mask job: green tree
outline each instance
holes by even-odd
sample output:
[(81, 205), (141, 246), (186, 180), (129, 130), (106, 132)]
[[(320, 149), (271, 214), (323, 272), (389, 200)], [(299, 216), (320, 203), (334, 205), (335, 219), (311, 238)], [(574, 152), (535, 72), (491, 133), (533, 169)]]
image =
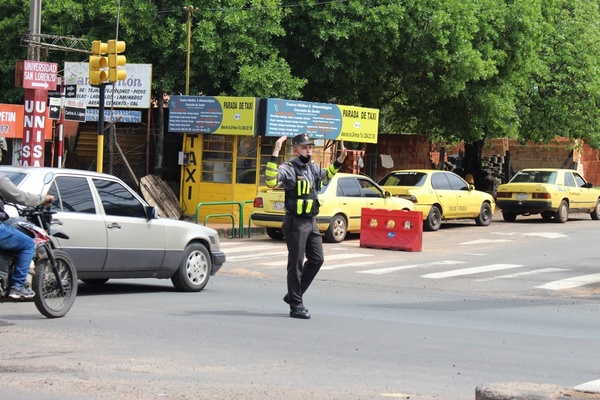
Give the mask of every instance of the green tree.
[(460, 141), (479, 144), (474, 148), (476, 157), (485, 137), (517, 135), (519, 126), (518, 104), (520, 88), (527, 82), (535, 63), (539, 46), (540, 1), (520, 2), (488, 0), (380, 0), (319, 3), (308, 0), (286, 17), (283, 24), (288, 34), (281, 44), (295, 74), (309, 79), (303, 94), (320, 101), (345, 102), (382, 109), (382, 132), (391, 133), (408, 132), (424, 134), (435, 140)]
[(550, 0), (542, 2), (542, 14), (544, 18), (543, 38), (539, 51), (538, 61), (529, 81), (522, 92), (519, 110), (521, 124), (519, 136), (522, 141), (546, 142), (557, 136), (569, 137), (573, 139), (582, 138), (596, 148), (600, 147), (600, 16), (599, 3), (585, 0)]

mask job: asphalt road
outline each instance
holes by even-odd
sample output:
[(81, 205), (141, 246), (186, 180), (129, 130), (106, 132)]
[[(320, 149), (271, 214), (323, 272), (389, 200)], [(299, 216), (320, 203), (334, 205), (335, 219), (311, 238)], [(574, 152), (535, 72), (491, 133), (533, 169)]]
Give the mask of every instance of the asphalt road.
[(361, 248), (358, 236), (339, 244), (325, 244), (326, 263), (304, 300), (313, 317), (309, 320), (291, 319), (281, 298), (285, 291), (285, 244), (262, 237), (222, 241), (229, 261), (200, 294), (176, 293), (168, 280), (117, 280), (98, 287), (80, 284), (78, 297), (70, 313), (63, 319), (48, 320), (39, 315), (32, 304), (0, 304), (0, 381), (3, 399), (327, 399), (474, 399), (477, 385), (511, 381), (542, 383), (571, 387), (600, 379), (596, 354), (600, 344), (599, 222), (582, 215), (565, 224), (545, 223), (532, 217), (511, 224), (498, 221), (487, 227), (476, 227), (472, 220), (444, 225), (440, 231), (424, 233), (421, 253)]

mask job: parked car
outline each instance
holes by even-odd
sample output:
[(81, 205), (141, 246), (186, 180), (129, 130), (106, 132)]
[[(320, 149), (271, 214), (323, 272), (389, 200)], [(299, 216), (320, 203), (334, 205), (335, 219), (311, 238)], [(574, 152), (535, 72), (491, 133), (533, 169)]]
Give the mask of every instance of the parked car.
[(594, 189), (592, 183), (586, 181), (576, 170), (541, 168), (539, 169), (524, 169), (516, 173), (509, 182), (498, 186), (496, 195), (498, 207), (502, 210), (504, 221), (511, 222), (515, 221), (518, 215), (527, 215), (539, 213), (544, 220), (553, 220), (560, 223), (565, 223), (570, 213), (589, 213), (594, 221), (600, 219), (600, 190)]
[(452, 172), (435, 170), (399, 170), (388, 173), (378, 182), (381, 187), (395, 196), (409, 200), (415, 204), (415, 210), (423, 212), (424, 230), (435, 231), (439, 229), (443, 220), (468, 219), (474, 219), (478, 226), (487, 226), (491, 223), (495, 209), (495, 202), (493, 196), (485, 192), (475, 190), (474, 185), (466, 182), (463, 178)]
[(51, 208), (56, 212), (52, 220), (71, 238), (67, 240), (57, 239), (58, 245), (70, 255), (75, 263), (79, 279), (87, 283), (101, 284), (113, 278), (170, 278), (174, 286), (181, 291), (195, 292), (204, 289), (211, 275), (216, 275), (226, 259), (225, 255), (220, 249), (220, 240), (217, 232), (210, 228), (179, 220), (158, 218), (156, 208), (148, 205), (137, 193), (116, 177), (107, 174), (78, 170), (52, 168), (1, 166), (0, 172), (5, 174), (21, 189), (28, 192), (49, 194), (55, 197)]
[[(386, 192), (367, 176), (344, 173), (337, 173), (319, 192), (320, 211), (316, 219), (319, 230), (324, 233), (327, 241), (340, 243), (344, 240), (348, 232), (359, 232), (361, 225), (361, 213), (363, 208), (371, 208), (393, 210), (414, 210), (414, 204), (409, 201), (392, 197), (389, 192)], [(284, 189), (276, 189), (260, 188), (254, 203), (254, 210), (250, 218), (256, 226), (266, 227), (267, 235), (274, 239), (283, 239), (283, 233), (281, 227), (285, 213), (284, 204)]]

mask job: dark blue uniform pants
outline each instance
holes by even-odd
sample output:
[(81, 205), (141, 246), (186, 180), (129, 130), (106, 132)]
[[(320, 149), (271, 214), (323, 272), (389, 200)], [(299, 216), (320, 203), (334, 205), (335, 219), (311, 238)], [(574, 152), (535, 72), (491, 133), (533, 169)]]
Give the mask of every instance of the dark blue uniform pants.
[[(304, 307), (302, 297), (316, 276), (324, 261), (322, 238), (316, 224), (315, 217), (298, 217), (286, 212), (283, 222), (282, 229), (287, 244), (288, 252), (287, 275), (288, 297), (291, 308), (300, 308)], [(306, 263), (304, 260), (306, 256)]]

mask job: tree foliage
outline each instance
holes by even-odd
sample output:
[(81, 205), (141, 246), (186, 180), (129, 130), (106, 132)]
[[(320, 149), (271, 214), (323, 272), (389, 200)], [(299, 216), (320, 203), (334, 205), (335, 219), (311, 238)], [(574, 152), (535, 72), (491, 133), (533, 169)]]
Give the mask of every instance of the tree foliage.
[[(381, 110), (380, 133), (410, 132), (427, 135), (434, 140), (481, 142), (484, 138), (508, 136), (524, 140), (547, 141), (558, 135), (584, 139), (599, 147), (600, 114), (598, 109), (600, 73), (600, 14), (598, 2), (583, 0), (296, 0), (284, 3), (280, 0), (195, 0), (191, 14), (190, 36), (191, 46), (187, 46), (188, 16), (181, 2), (170, 0), (130, 0), (126, 2), (91, 0), (55, 0), (43, 2), (41, 33), (106, 41), (117, 36), (127, 43), (127, 62), (153, 64), (153, 87), (157, 93), (185, 93), (187, 50), (190, 54), (190, 94), (294, 98), (377, 108)], [(0, 33), (5, 40), (0, 45), (5, 60), (26, 58), (26, 48), (15, 44), (28, 29), (29, 0), (0, 0)], [(22, 89), (14, 88), (14, 65), (9, 62), (0, 65), (0, 102), (22, 102)], [(49, 51), (43, 58), (60, 64), (65, 61), (86, 61), (88, 56), (76, 53)]]

